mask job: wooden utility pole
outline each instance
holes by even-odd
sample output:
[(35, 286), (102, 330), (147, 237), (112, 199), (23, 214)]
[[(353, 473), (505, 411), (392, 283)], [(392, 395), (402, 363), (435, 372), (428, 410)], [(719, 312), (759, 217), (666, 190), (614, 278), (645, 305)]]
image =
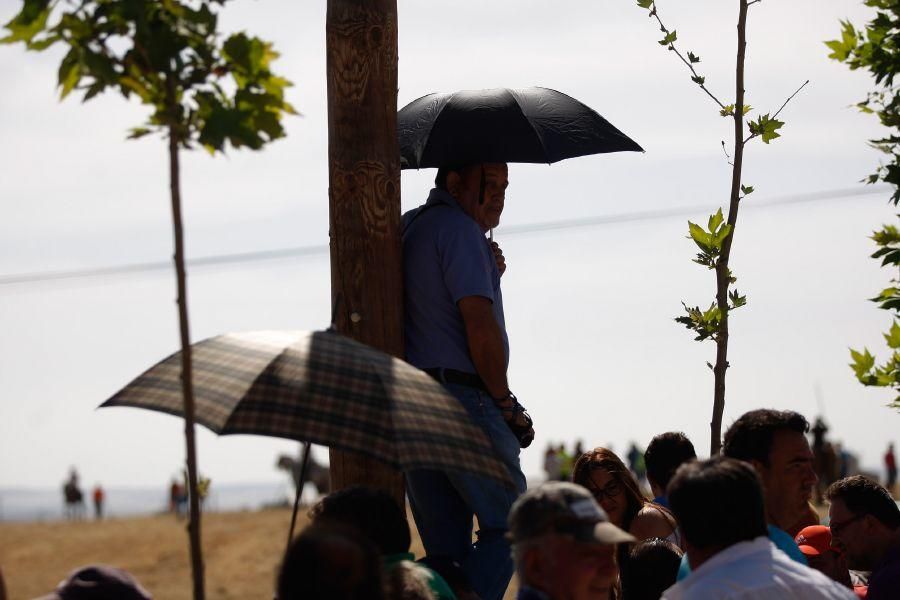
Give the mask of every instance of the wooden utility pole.
[[(397, 132), (397, 0), (328, 0), (326, 22), (327, 79), (329, 139), (329, 181), (332, 296), (336, 329), (350, 337), (399, 357), (403, 356), (403, 302), (400, 230), (400, 171)], [(360, 455), (331, 450), (330, 457), (332, 487), (336, 489), (356, 484), (386, 489), (402, 502), (404, 494), (403, 475), (381, 463)]]

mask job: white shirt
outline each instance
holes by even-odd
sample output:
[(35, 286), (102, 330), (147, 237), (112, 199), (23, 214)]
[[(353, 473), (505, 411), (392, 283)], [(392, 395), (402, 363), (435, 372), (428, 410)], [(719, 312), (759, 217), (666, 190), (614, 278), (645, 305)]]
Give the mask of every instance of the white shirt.
[(716, 599), (739, 600), (794, 600), (831, 599), (852, 600), (857, 598), (852, 591), (817, 571), (794, 561), (773, 545), (767, 537), (761, 536), (751, 541), (735, 544), (716, 554), (693, 571), (687, 578), (669, 588), (663, 593), (662, 600), (697, 600)]

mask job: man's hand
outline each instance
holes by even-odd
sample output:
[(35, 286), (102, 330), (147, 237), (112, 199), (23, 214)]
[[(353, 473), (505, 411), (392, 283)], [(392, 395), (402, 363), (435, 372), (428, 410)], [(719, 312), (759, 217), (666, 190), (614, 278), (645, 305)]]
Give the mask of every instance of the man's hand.
[(506, 267), (505, 258), (502, 251), (497, 242), (491, 240), (491, 248), (494, 255), (495, 259), (499, 272), (501, 276), (505, 273)]

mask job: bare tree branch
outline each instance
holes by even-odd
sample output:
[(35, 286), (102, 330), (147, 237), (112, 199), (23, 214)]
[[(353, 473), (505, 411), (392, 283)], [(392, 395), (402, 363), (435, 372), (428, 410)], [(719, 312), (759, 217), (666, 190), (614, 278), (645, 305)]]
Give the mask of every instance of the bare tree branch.
[[(776, 118), (785, 107), (791, 99), (799, 93), (809, 82), (809, 80), (806, 80), (792, 95), (788, 97), (779, 109), (773, 116), (772, 119)], [(753, 0), (757, 2), (761, 0)]]
[[(699, 78), (700, 76), (694, 68), (692, 63), (685, 58), (675, 46), (674, 43), (667, 45), (681, 60), (689, 69), (693, 75), (695, 77)], [(710, 91), (703, 83), (699, 83), (699, 85), (703, 90), (720, 108), (725, 109), (725, 105), (713, 94)], [(669, 31), (659, 17), (657, 8), (654, 3), (651, 15), (655, 17), (664, 33), (669, 33)]]

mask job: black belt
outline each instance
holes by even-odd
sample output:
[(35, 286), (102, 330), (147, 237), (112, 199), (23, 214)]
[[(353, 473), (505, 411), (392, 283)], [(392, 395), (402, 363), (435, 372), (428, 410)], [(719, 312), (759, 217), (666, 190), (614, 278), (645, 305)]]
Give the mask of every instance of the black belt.
[(433, 368), (423, 369), (424, 372), (439, 382), (444, 383), (462, 385), (475, 388), (487, 392), (487, 389), (482, 379), (476, 374), (460, 371), (453, 369), (436, 367), (438, 368)]

